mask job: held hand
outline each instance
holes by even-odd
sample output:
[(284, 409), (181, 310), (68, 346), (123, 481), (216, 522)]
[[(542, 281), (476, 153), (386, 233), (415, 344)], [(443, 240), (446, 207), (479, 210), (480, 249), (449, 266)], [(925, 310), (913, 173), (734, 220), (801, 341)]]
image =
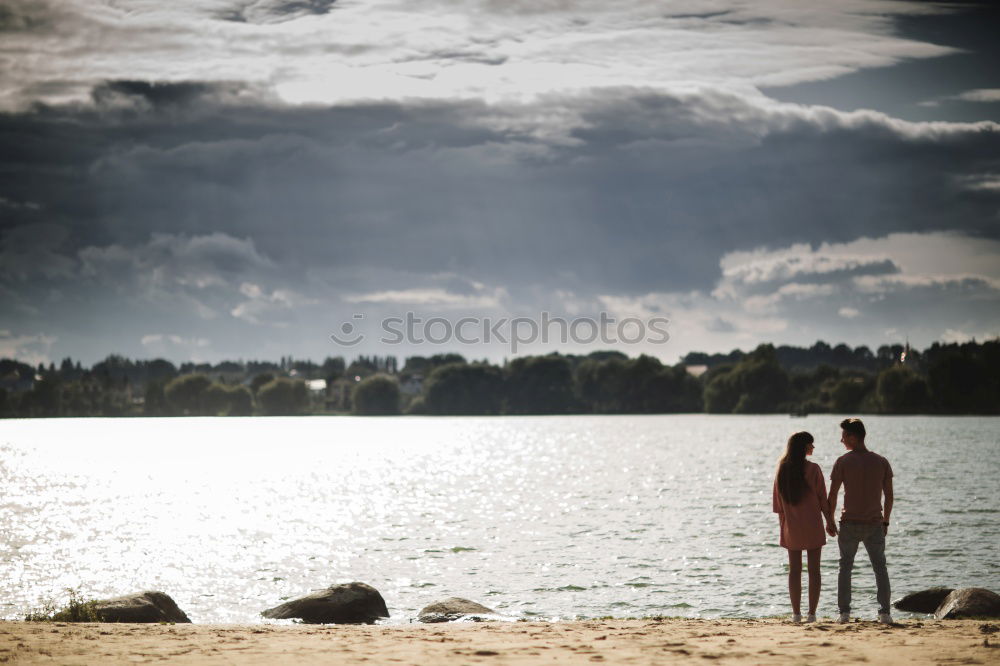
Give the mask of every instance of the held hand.
[(826, 527), (826, 531), (829, 536), (833, 537), (837, 536), (838, 532), (833, 522), (827, 522)]

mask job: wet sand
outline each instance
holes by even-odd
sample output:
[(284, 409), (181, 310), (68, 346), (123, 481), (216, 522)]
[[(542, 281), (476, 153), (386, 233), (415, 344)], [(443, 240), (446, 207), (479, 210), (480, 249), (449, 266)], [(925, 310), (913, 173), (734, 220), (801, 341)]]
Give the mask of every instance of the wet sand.
[(394, 663), (417, 664), (657, 663), (836, 664), (861, 662), (911, 664), (1000, 664), (1000, 632), (993, 633), (1000, 622), (972, 621), (905, 620), (891, 627), (865, 621), (842, 625), (825, 620), (813, 625), (796, 625), (780, 620), (649, 619), (645, 620), (600, 620), (548, 623), (502, 622), (370, 626), (262, 625), (157, 625), (0, 622), (0, 663), (35, 664), (129, 664), (167, 661), (179, 664), (379, 664)]

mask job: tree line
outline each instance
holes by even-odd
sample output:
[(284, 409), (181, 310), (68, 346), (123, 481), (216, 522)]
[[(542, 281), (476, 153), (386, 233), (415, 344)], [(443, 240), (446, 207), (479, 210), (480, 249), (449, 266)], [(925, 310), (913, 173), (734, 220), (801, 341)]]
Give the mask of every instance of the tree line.
[(807, 348), (764, 344), (749, 352), (735, 350), (727, 354), (690, 353), (675, 366), (645, 355), (632, 358), (613, 350), (581, 355), (555, 354), (519, 357), (498, 365), (453, 354), (408, 357), (400, 370), (395, 356), (358, 356), (349, 365), (340, 357), (330, 357), (319, 363), (285, 357), (278, 362), (250, 361), (174, 365), (166, 360), (134, 361), (113, 355), (88, 369), (72, 361), (34, 367), (8, 359), (0, 360), (0, 417), (343, 414), (512, 415), (520, 414), (785, 413), (1000, 414), (1000, 339), (981, 343), (935, 344), (920, 352), (901, 345), (884, 346), (873, 352), (864, 347), (830, 346), (821, 342)]

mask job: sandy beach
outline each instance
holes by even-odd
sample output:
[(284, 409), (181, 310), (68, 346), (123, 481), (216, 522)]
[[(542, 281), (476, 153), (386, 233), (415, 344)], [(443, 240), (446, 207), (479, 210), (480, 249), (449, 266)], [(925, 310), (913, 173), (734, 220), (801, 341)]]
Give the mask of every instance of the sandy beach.
[(388, 626), (171, 625), (87, 624), (0, 622), (0, 662), (24, 664), (87, 664), (169, 662), (180, 664), (373, 663), (440, 664), (624, 663), (635, 664), (720, 661), (753, 664), (794, 663), (798, 664), (889, 663), (928, 664), (1000, 664), (1000, 635), (997, 622), (906, 620), (890, 627), (860, 620), (845, 626), (822, 620), (814, 625), (794, 625), (784, 620), (697, 619), (599, 620), (549, 623), (502, 622)]

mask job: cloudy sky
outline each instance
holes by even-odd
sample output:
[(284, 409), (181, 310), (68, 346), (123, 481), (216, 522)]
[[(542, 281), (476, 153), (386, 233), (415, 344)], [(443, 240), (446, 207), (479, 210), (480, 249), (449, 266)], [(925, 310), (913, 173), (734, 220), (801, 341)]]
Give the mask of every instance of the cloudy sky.
[[(672, 362), (689, 350), (720, 351), (774, 343), (917, 344), (1000, 335), (1000, 60), (1000, 13), (988, 4), (878, 0), (704, 0), (700, 2), (521, 0), (174, 0), (3, 0), (0, 20), (0, 354), (35, 362), (71, 356), (89, 364), (111, 353), (178, 361), (457, 351), (474, 358), (510, 356), (505, 344), (385, 345), (378, 324), (384, 317), (540, 317), (667, 317), (670, 341), (620, 346)], [(520, 350), (580, 352), (609, 345), (559, 345), (550, 340)], [(346, 321), (365, 339), (351, 348), (335, 343)]]

